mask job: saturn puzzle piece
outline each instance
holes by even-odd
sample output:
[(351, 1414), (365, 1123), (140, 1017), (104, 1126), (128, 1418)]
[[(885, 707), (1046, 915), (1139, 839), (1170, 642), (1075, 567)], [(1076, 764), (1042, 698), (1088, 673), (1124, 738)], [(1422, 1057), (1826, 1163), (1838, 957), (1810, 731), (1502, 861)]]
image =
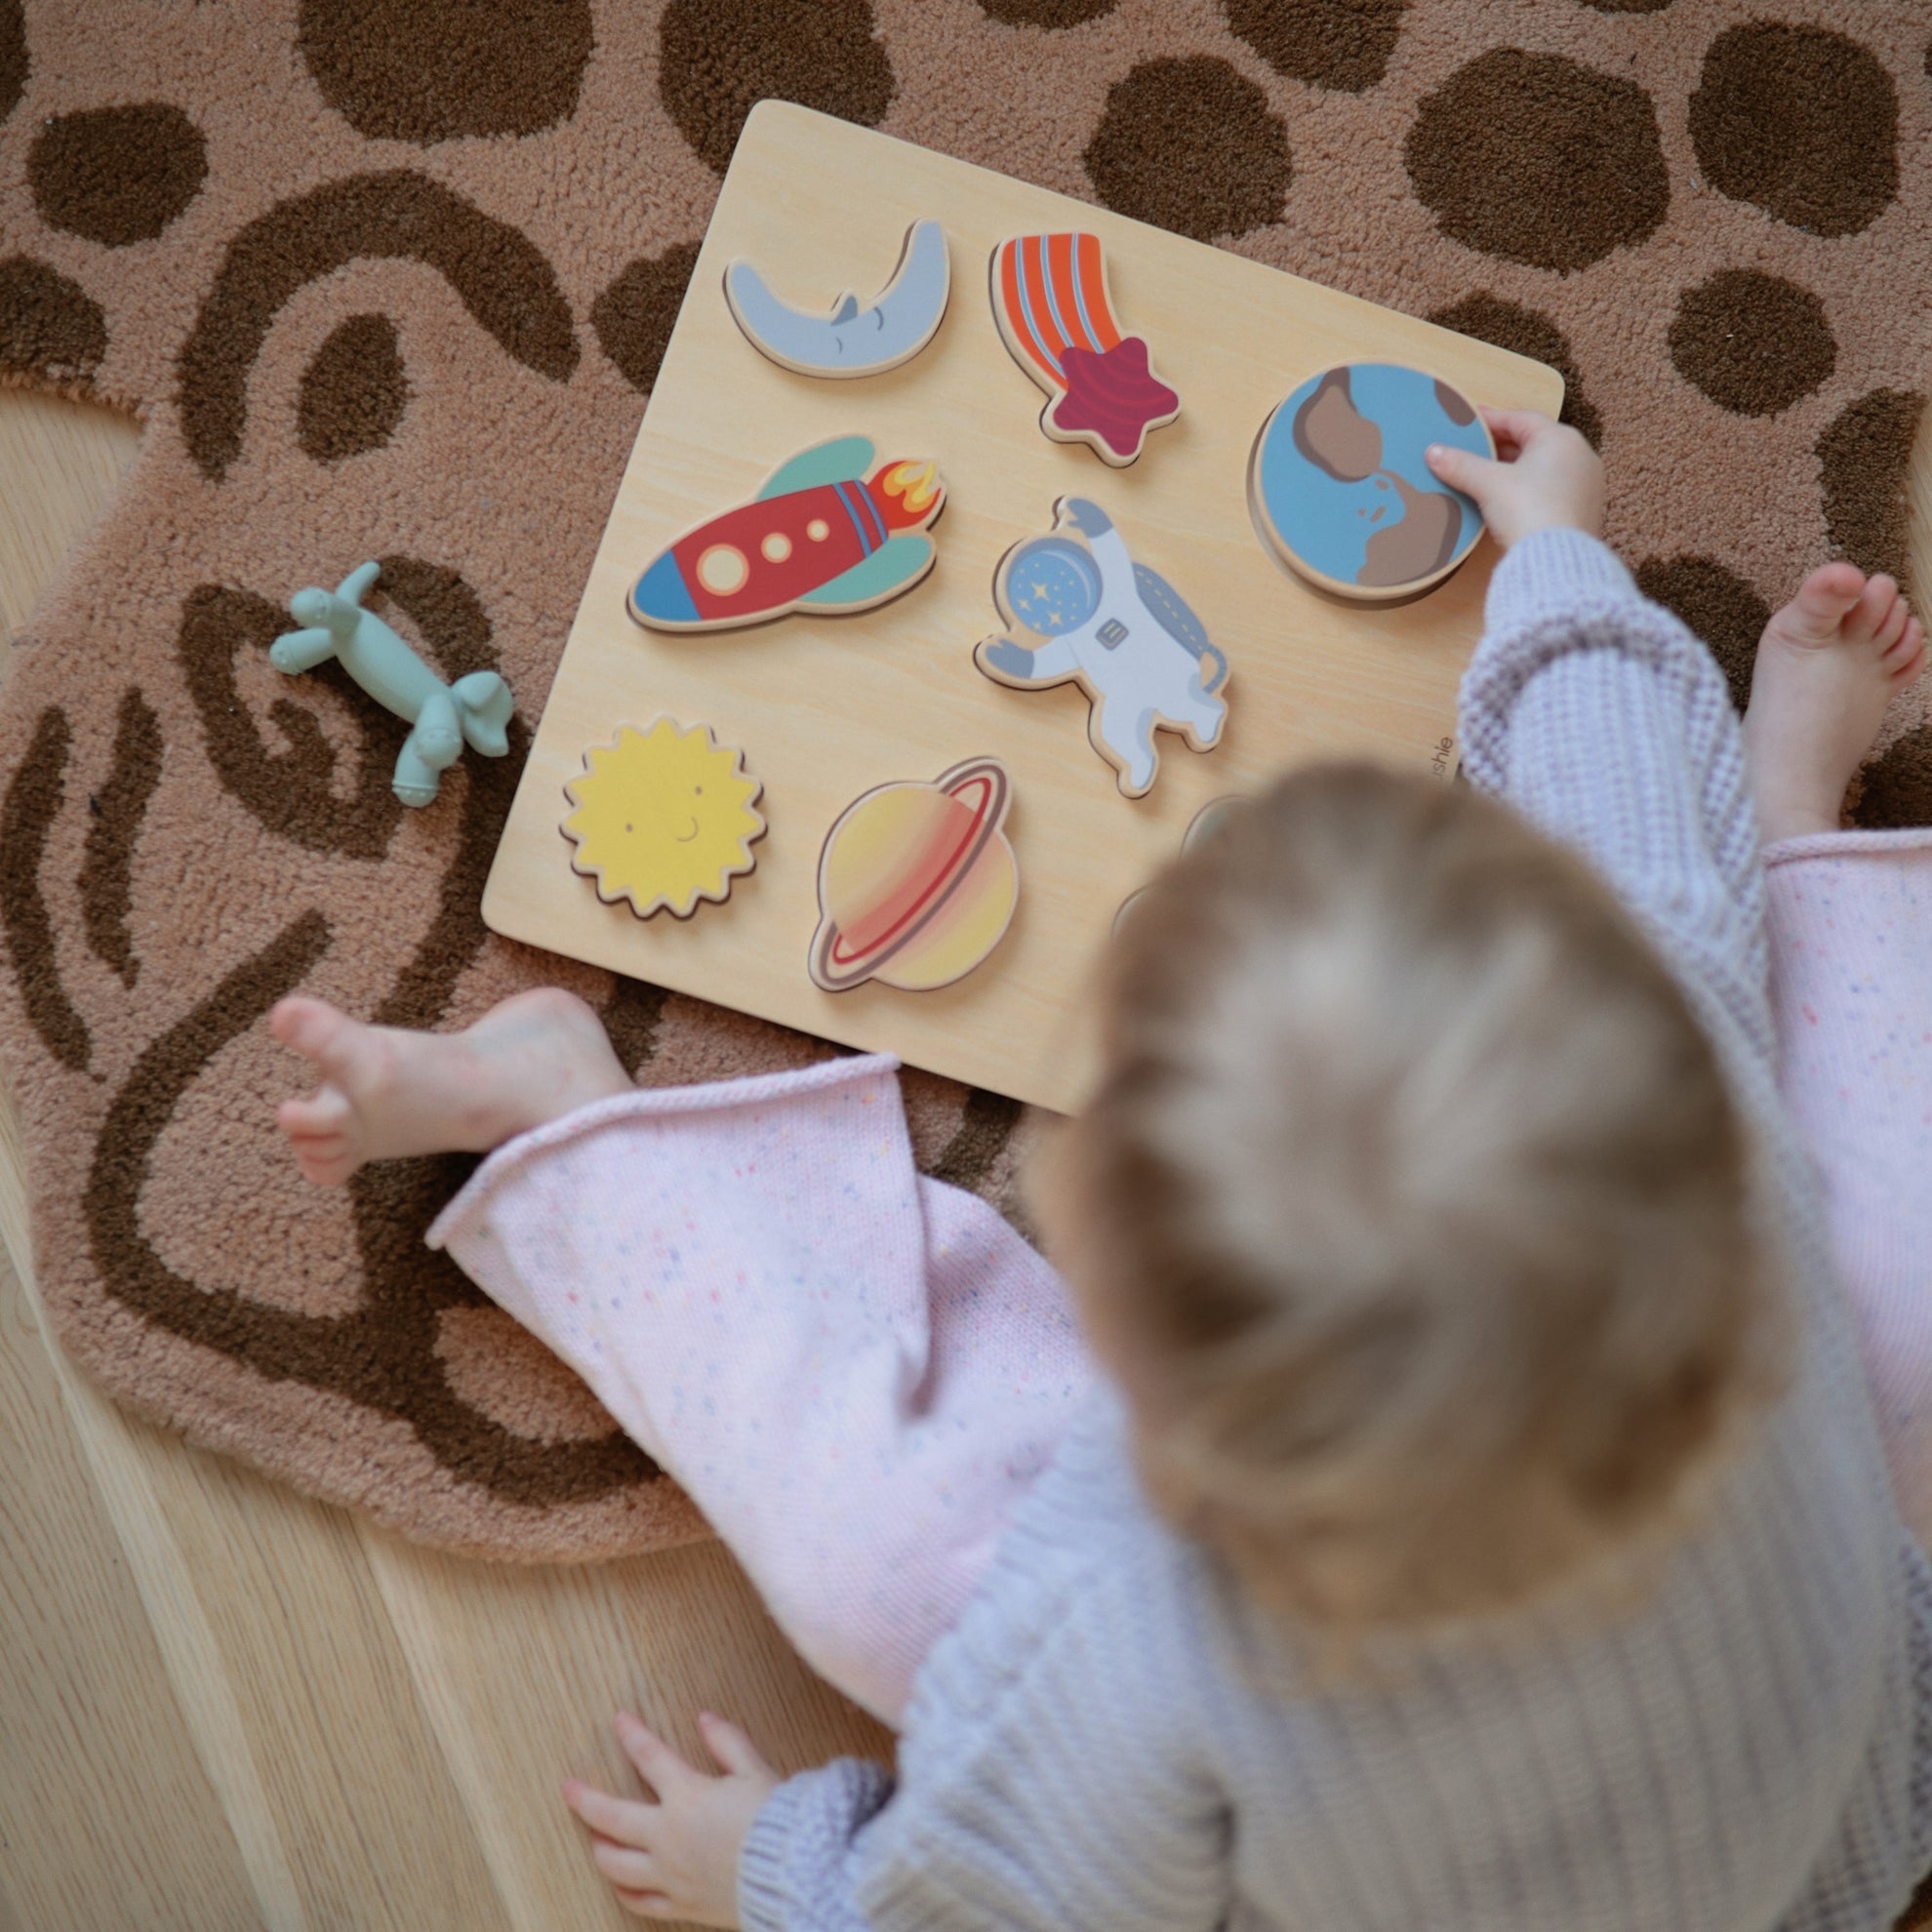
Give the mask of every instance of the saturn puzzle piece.
[(932, 783), (891, 783), (861, 795), (833, 824), (822, 851), (819, 878), (821, 919), (809, 952), (809, 975), (825, 991), (842, 992), (872, 979), (908, 991), (930, 990), (958, 981), (983, 962), (1006, 934), (1018, 901), (1017, 860), (1004, 829), (1013, 795), (1008, 770), (997, 759), (982, 756), (953, 766)]
[(1008, 629), (980, 641), (974, 660), (986, 676), (1026, 691), (1077, 680), (1091, 699), (1088, 736), (1095, 749), (1116, 770), (1120, 791), (1137, 798), (1152, 787), (1159, 764), (1152, 735), (1157, 725), (1180, 731), (1196, 752), (1214, 747), (1227, 717), (1228, 660), (1179, 594), (1156, 572), (1132, 560), (1123, 540), (1104, 510), (1088, 500), (1070, 496), (1056, 503), (1053, 535), (1026, 540), (1005, 553), (995, 574), (994, 596)]
[(1140, 457), (1147, 431), (1174, 422), (1180, 413), (1180, 396), (1152, 374), (1146, 341), (1123, 333), (1112, 312), (1099, 238), (1085, 232), (1014, 237), (996, 247), (990, 264), (990, 294), (995, 322), (1012, 356), (1050, 399), (1039, 420), (1043, 432), (1055, 441), (1087, 443), (1107, 464), (1124, 467)]
[(688, 918), (701, 899), (721, 903), (730, 894), (733, 878), (754, 868), (751, 844), (766, 833), (766, 821), (754, 807), (763, 786), (745, 770), (741, 750), (716, 745), (708, 725), (682, 730), (670, 718), (659, 717), (645, 732), (624, 724), (613, 743), (585, 752), (585, 772), (564, 787), (574, 810), (560, 827), (575, 847), (572, 868), (592, 880), (606, 905), (625, 899), (640, 918), (664, 909)]
[(925, 531), (943, 507), (946, 494), (933, 463), (922, 460), (888, 462), (870, 475), (875, 447), (866, 436), (845, 436), (809, 448), (784, 464), (749, 503), (728, 509), (678, 539), (653, 561), (628, 594), (628, 614), (641, 624), (661, 630), (697, 631), (729, 628), (774, 619), (801, 609), (833, 615), (863, 611), (904, 593), (931, 570), (937, 550)]
[(900, 366), (920, 352), (940, 327), (949, 295), (949, 261), (944, 230), (937, 221), (916, 221), (907, 231), (897, 267), (873, 304), (861, 310), (856, 293), (844, 292), (828, 316), (806, 313), (778, 299), (749, 262), (734, 261), (726, 270), (724, 284), (728, 306), (747, 341), (770, 360), (796, 373), (814, 377), (848, 378), (875, 374)]
[(1421, 593), (1443, 581), (1462, 563), (1482, 534), (1482, 515), (1473, 501), (1437, 480), (1424, 459), (1428, 445), (1438, 442), (1493, 459), (1495, 447), (1477, 411), (1450, 384), (1412, 368), (1384, 362), (1332, 367), (1300, 385), (1271, 414), (1253, 447), (1249, 476), (1250, 509), (1259, 532), (1284, 562), (1318, 587), (1357, 601), (1380, 601)]

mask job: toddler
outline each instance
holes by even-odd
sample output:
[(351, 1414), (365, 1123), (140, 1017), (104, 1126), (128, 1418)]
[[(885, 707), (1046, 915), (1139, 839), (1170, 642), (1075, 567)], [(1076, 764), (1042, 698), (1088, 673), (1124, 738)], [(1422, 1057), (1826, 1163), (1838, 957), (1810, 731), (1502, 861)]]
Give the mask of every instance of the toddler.
[[(1932, 1571), (1902, 1526), (1828, 1247), (1835, 1208), (1873, 1335), (1910, 1312), (1912, 1195), (1870, 1184), (1908, 1149), (1861, 1143), (1870, 1107), (1922, 1151), (1932, 1052), (1924, 959), (1909, 952), (1925, 839), (1838, 834), (1838, 804), (1891, 692), (1920, 668), (1923, 637), (1890, 579), (1818, 570), (1765, 632), (1744, 741), (1710, 658), (1600, 544), (1601, 470), (1583, 440), (1541, 416), (1489, 413), (1503, 461), (1432, 452), (1438, 474), (1479, 500), (1503, 557), (1462, 700), (1468, 788), (1348, 765), (1290, 776), (1153, 882), (1109, 948), (1100, 1088), (1049, 1148), (1035, 1190), (1058, 1276), (984, 1204), (915, 1174), (889, 1059), (862, 1056), (707, 1089), (635, 1091), (587, 1008), (558, 992), (521, 994), (454, 1037), (379, 1031), (296, 997), (272, 1021), (324, 1082), (279, 1116), (311, 1179), (340, 1183), (360, 1160), (456, 1147), (494, 1152), (430, 1230), (487, 1292), (548, 1342), (702, 1505), (809, 1662), (903, 1732), (899, 1773), (846, 1759), (781, 1783), (734, 1725), (704, 1717), (714, 1776), (620, 1714), (645, 1802), (567, 1784), (598, 1867), (634, 1913), (755, 1927), (1281, 1928), (1603, 1932), (1887, 1932), (1932, 1857)], [(1764, 860), (1770, 845), (1789, 1084), (1831, 1178), (1830, 1205), (1779, 1093)], [(1887, 1407), (1902, 1441), (1912, 1395), (1894, 1368)]]

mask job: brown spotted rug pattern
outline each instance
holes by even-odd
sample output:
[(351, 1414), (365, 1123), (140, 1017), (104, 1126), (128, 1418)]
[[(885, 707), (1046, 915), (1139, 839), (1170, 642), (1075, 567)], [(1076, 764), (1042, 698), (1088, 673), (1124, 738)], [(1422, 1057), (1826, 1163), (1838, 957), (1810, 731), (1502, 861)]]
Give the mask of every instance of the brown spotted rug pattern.
[[(262, 1026), (277, 996), (304, 986), (381, 1022), (451, 1028), (512, 990), (554, 978), (598, 1004), (640, 1080), (678, 1083), (811, 1060), (815, 1043), (489, 937), (476, 906), (499, 828), (738, 129), (758, 97), (794, 99), (1527, 351), (1565, 372), (1570, 414), (1613, 465), (1613, 541), (1741, 676), (1765, 611), (1828, 553), (1903, 572), (1905, 469), (1919, 413), (1932, 263), (1932, 97), (1923, 4), (1811, 0), (256, 0), (237, 8), (0, 0), (0, 373), (137, 408), (146, 439), (118, 500), (19, 640), (0, 722), (0, 1045), (27, 1135), (39, 1288), (65, 1348), (123, 1401), (297, 1484), (439, 1546), (524, 1560), (607, 1556), (700, 1532), (694, 1511), (568, 1375), (421, 1241), (465, 1167), (453, 1159), (392, 1164), (333, 1194), (304, 1189), (275, 1138), (270, 1108), (301, 1077)], [(497, 665), (519, 696), (511, 758), (463, 761), (429, 810), (403, 811), (388, 788), (401, 727), (331, 671), (285, 680), (265, 661), (292, 591), (380, 557), (382, 611), (450, 675)], [(921, 1160), (1008, 1207), (1027, 1123), (1002, 1101), (917, 1076), (907, 1082)], [(1902, 705), (1863, 796), (1872, 823), (1932, 821), (1932, 736), (1917, 696)]]

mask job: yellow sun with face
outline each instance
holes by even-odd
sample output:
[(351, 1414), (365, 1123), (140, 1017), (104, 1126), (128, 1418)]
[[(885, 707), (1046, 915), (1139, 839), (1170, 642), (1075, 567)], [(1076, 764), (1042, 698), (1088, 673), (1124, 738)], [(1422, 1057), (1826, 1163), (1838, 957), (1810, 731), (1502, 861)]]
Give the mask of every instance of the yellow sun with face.
[(721, 903), (728, 895), (733, 877), (752, 870), (751, 843), (766, 831), (765, 819), (753, 808), (763, 786), (744, 770), (742, 751), (715, 744), (708, 725), (682, 730), (669, 718), (660, 718), (644, 731), (622, 725), (614, 744), (587, 750), (584, 773), (564, 788), (575, 810), (560, 827), (576, 847), (572, 868), (592, 879), (606, 904), (626, 898), (640, 918), (666, 907), (679, 918), (691, 915), (700, 898)]

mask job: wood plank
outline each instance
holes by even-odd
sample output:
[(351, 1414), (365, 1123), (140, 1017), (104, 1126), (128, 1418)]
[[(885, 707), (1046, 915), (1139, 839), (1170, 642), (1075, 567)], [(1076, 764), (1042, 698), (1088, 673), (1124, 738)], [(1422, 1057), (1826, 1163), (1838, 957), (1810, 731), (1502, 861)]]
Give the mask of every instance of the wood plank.
[[(97, 521), (140, 447), (141, 427), (121, 412), (20, 387), (0, 389), (0, 639), (11, 646), (26, 623), (32, 606), (77, 543)], [(11, 651), (0, 655), (0, 690), (4, 686)]]
[(229, 1819), (267, 1924), (277, 1928), (412, 1928), (440, 1923), (509, 1932), (473, 1828), (426, 1721), (348, 1512), (302, 1497), (234, 1463), (131, 1418), (69, 1371), (68, 1408), (141, 1593), (196, 1749)]
[[(1246, 488), (1249, 448), (1269, 412), (1304, 379), (1336, 362), (1379, 357), (1427, 367), (1480, 402), (1558, 408), (1562, 381), (1545, 366), (1178, 236), (785, 102), (758, 105), (738, 146), (587, 585), (484, 898), (485, 919), (509, 936), (1052, 1107), (1070, 1107), (1087, 1081), (1093, 1043), (1083, 1027), (1089, 968), (1121, 902), (1169, 857), (1200, 807), (1318, 753), (1363, 752), (1427, 770), (1453, 737), (1456, 683), (1477, 635), (1492, 544), (1429, 597), (1395, 610), (1327, 600), (1279, 566), (1250, 525)], [(1013, 543), (1050, 529), (1055, 499), (1087, 495), (1111, 515), (1136, 558), (1168, 578), (1231, 660), (1228, 723), (1219, 748), (1198, 756), (1166, 732), (1153, 790), (1130, 802), (1087, 741), (1087, 699), (1074, 687), (1015, 693), (982, 675), (970, 654), (995, 625), (992, 572)], [(696, 636), (646, 631), (628, 618), (624, 597), (639, 573), (673, 538), (757, 491), (781, 462), (825, 439), (855, 432), (872, 437), (879, 458), (932, 457), (948, 490), (932, 575), (904, 597), (861, 616), (805, 618)], [(1015, 924), (986, 965), (946, 989), (909, 994), (874, 983), (827, 994), (807, 976), (822, 840), (845, 805), (881, 782), (931, 779), (961, 760), (990, 752), (1012, 771), (1021, 888)], [(744, 749), (771, 828), (727, 903), (642, 922), (571, 869), (562, 788), (620, 721), (647, 724), (662, 711)], [(1145, 336), (1183, 411), (1124, 471), (1039, 433), (1040, 393), (1008, 354), (989, 312), (986, 262), (1007, 236), (1074, 228), (1099, 235), (1122, 324)], [(831, 301), (846, 280), (869, 295), (886, 278), (911, 221), (943, 221), (951, 248), (951, 305), (932, 345), (896, 371), (857, 381), (816, 381), (776, 367), (746, 343), (721, 294), (726, 263), (743, 256), (794, 302)]]
[(233, 1831), (195, 1751), (144, 1606), (72, 1429), (33, 1307), (16, 1271), (0, 1257), (0, 1926), (77, 1929), (136, 1923), (158, 1932), (217, 1932), (263, 1923)]
[(530, 1568), (479, 1563), (422, 1550), (365, 1524), (368, 1556), (446, 1762), (462, 1791), (499, 1897), (516, 1932), (546, 1932), (557, 1925), (631, 1925), (587, 1856), (587, 1833), (562, 1804), (558, 1784), (570, 1774), (621, 1792), (639, 1789), (610, 1731), (615, 1710), (632, 1708), (699, 1763), (707, 1764), (694, 1722), (700, 1709), (715, 1710), (743, 1723), (781, 1769), (801, 1770), (844, 1751), (890, 1758), (891, 1737), (806, 1670), (772, 1624), (738, 1566), (719, 1544), (700, 1545), (648, 1557), (585, 1568)]

